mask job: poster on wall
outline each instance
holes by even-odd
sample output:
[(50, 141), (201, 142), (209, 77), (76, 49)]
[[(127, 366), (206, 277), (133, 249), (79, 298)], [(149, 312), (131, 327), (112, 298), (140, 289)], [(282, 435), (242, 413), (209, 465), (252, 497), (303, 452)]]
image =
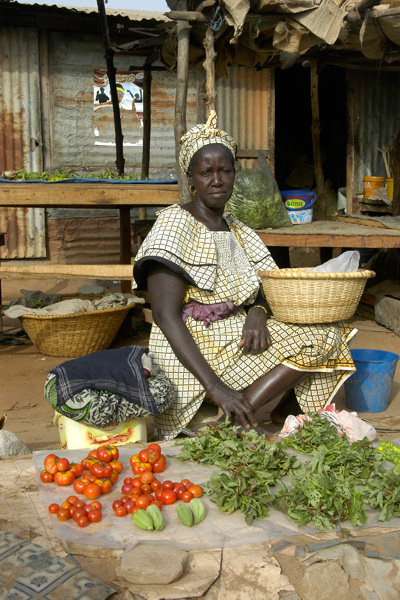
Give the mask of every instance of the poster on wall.
[[(126, 133), (124, 131), (124, 146), (141, 146), (143, 142), (142, 138), (129, 141), (127, 138), (132, 130), (132, 126), (136, 121), (141, 129), (143, 126), (143, 86), (144, 72), (135, 72), (137, 73), (117, 71), (116, 76), (116, 86), (119, 103), (122, 126), (128, 125)], [(96, 138), (102, 138), (95, 141), (95, 145), (115, 145), (115, 141), (105, 140), (104, 136), (113, 122), (113, 112), (109, 79), (106, 70), (95, 70), (93, 74), (93, 109), (96, 115), (94, 130), (94, 134)]]

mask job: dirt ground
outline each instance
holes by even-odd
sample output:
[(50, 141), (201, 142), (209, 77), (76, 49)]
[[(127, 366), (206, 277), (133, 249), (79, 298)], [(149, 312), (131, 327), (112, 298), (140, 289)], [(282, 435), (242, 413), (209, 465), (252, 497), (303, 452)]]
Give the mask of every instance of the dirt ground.
[[(10, 345), (0, 344), (0, 415), (7, 414), (6, 429), (15, 433), (27, 444), (31, 451), (44, 450), (55, 450), (60, 448), (58, 429), (54, 422), (54, 412), (44, 398), (43, 387), (48, 372), (54, 367), (68, 359), (61, 357), (51, 357), (40, 354), (32, 342), (28, 341), (19, 345)], [(20, 295), (20, 289), (39, 290), (49, 293), (69, 293), (77, 291), (80, 286), (89, 283), (97, 283), (104, 286), (107, 291), (119, 291), (119, 284), (114, 282), (29, 280), (19, 281), (3, 280), (3, 304)], [(355, 316), (352, 321), (358, 332), (351, 347), (358, 348), (387, 350), (400, 355), (400, 337), (370, 320)], [(86, 556), (78, 556), (79, 564), (90, 573), (99, 577), (104, 581), (110, 581), (113, 576), (117, 563), (116, 559), (102, 560), (99, 570), (99, 560)], [(301, 583), (302, 574), (299, 570), (299, 565), (293, 557), (280, 556), (278, 560), (283, 573), (303, 599)], [(386, 412), (359, 416), (379, 418), (389, 416), (398, 416), (400, 412), (400, 367), (398, 366), (394, 379), (389, 406)], [(144, 328), (137, 335), (128, 337), (117, 336), (112, 348), (124, 345), (147, 345), (148, 329)], [(3, 318), (3, 335), (13, 334), (21, 330), (20, 321)], [(216, 416), (216, 409), (205, 404), (197, 416), (197, 421), (211, 419)], [(279, 430), (269, 423), (269, 412), (272, 405), (259, 414), (259, 419), (272, 434)], [(344, 390), (340, 389), (335, 400), (338, 409), (345, 408)], [(114, 598), (140, 600), (140, 596), (121, 593)], [(400, 430), (384, 435), (387, 439), (400, 436)], [(148, 423), (148, 438), (153, 440), (151, 419)], [(332, 595), (325, 598), (336, 598), (333, 587)], [(209, 598), (219, 598), (217, 592)]]

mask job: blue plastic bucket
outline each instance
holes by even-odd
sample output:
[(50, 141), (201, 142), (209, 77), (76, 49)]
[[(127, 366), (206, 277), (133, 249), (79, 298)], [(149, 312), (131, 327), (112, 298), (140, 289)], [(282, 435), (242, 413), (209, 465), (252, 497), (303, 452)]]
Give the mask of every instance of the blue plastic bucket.
[(400, 357), (395, 353), (377, 350), (361, 349), (352, 349), (351, 354), (357, 370), (344, 384), (346, 401), (347, 408), (359, 412), (381, 412), (387, 409), (392, 384), (397, 362)]
[(288, 212), (290, 218), (293, 224), (312, 223), (313, 205), (316, 199), (316, 193), (309, 190), (286, 190), (280, 192), (285, 206)]

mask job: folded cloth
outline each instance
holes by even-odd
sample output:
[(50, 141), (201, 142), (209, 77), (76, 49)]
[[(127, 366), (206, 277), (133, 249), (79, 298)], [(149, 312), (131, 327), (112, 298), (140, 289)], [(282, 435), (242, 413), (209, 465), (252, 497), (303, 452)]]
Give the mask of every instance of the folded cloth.
[(160, 408), (151, 392), (148, 381), (145, 375), (141, 358), (143, 354), (148, 352), (147, 348), (135, 346), (130, 346), (117, 349), (98, 351), (85, 356), (62, 363), (49, 373), (56, 376), (57, 407), (63, 405), (76, 394), (86, 389), (104, 390), (123, 397), (130, 402), (156, 415), (160, 414)]
[(189, 316), (196, 320), (203, 320), (205, 327), (208, 327), (212, 321), (221, 320), (233, 315), (238, 311), (240, 307), (236, 307), (233, 303), (229, 301), (213, 304), (204, 304), (194, 301), (190, 301), (182, 306), (181, 317), (185, 323)]

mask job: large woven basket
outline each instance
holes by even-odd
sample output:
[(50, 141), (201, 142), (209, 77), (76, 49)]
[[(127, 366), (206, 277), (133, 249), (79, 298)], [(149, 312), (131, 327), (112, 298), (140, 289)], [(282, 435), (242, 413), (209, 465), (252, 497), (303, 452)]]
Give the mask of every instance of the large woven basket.
[(304, 324), (332, 322), (349, 319), (354, 315), (364, 289), (367, 280), (375, 275), (374, 271), (360, 269), (356, 272), (340, 273), (324, 273), (309, 271), (303, 268), (290, 268), (267, 271), (259, 271), (258, 274), (261, 278), (265, 295), (274, 316), (277, 320), (288, 323), (299, 323)]
[(51, 356), (72, 357), (83, 356), (96, 351), (109, 348), (128, 312), (135, 305), (129, 305), (64, 315), (43, 315), (27, 314), (20, 317), (21, 324), (30, 338), (36, 346), (40, 353)]

